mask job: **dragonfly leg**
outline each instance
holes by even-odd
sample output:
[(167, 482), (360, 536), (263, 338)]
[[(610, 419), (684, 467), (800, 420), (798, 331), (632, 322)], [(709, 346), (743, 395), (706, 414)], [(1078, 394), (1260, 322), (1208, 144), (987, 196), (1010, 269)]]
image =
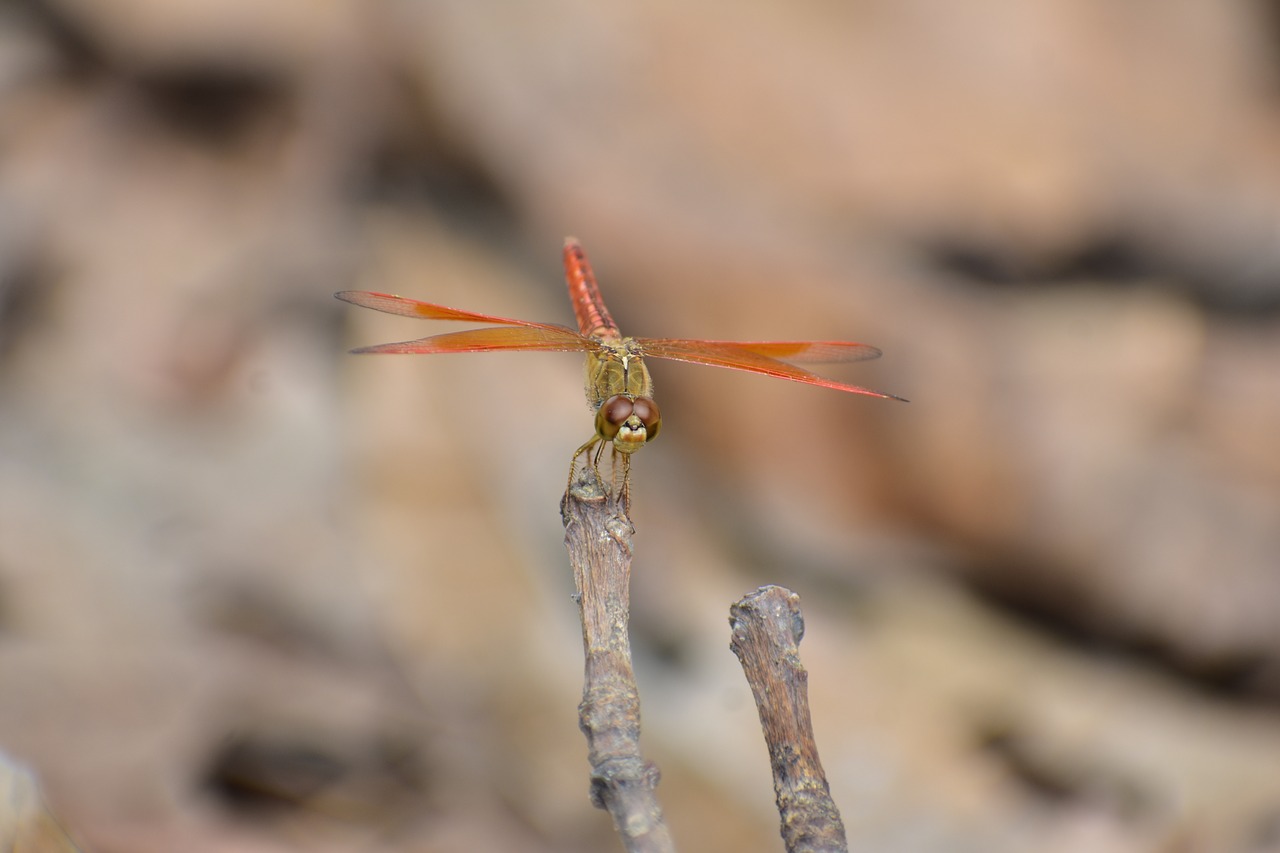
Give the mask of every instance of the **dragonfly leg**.
[(630, 453), (622, 453), (622, 475), (621, 498), (623, 513), (629, 516), (630, 502)]
[[(612, 444), (603, 440), (599, 436), (595, 436), (577, 449), (572, 457), (567, 488), (571, 488), (578, 470), (578, 460), (582, 458), (595, 474), (602, 487), (605, 485), (600, 472), (600, 463), (607, 444), (611, 452), (610, 479), (608, 485), (608, 493), (613, 496), (620, 496), (625, 512), (629, 510), (630, 454), (618, 451)], [(619, 484), (619, 469), (621, 469), (621, 484)]]
[[(576, 450), (571, 460), (567, 489), (572, 487), (573, 480), (578, 469), (578, 459), (583, 457), (585, 462), (589, 464), (599, 480), (599, 472), (598, 468), (599, 458), (603, 448), (602, 442), (599, 436), (594, 436)], [(594, 461), (591, 457), (592, 448), (596, 448)]]
[[(609, 490), (611, 495), (617, 496), (621, 501), (624, 513), (629, 511), (630, 458), (630, 454), (611, 446), (611, 464)], [(597, 462), (599, 457), (597, 452)]]

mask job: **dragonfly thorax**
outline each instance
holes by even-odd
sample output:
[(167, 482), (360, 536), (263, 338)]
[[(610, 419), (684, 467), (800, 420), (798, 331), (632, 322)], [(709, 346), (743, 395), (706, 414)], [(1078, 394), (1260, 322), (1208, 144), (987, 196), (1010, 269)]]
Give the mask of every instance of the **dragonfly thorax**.
[(585, 368), (585, 391), (589, 405), (596, 410), (607, 400), (618, 395), (634, 398), (653, 398), (653, 383), (642, 357), (643, 353), (635, 340), (630, 338), (613, 339), (596, 339), (602, 349), (587, 352)]

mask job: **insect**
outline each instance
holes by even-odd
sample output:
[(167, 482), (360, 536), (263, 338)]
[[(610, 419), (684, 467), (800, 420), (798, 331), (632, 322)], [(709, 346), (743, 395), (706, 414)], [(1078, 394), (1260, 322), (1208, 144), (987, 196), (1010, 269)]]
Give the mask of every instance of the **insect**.
[(795, 342), (750, 342), (624, 337), (606, 307), (584, 250), (575, 238), (566, 238), (563, 251), (566, 279), (579, 331), (558, 325), (498, 317), (455, 309), (398, 296), (368, 291), (344, 291), (334, 294), (340, 300), (382, 312), (416, 318), (498, 324), (492, 327), (436, 335), (404, 342), (355, 348), (354, 353), (399, 353), (422, 354), (505, 351), (577, 351), (586, 353), (586, 397), (595, 414), (595, 434), (574, 453), (570, 474), (571, 481), (579, 458), (586, 456), (595, 469), (607, 444), (622, 458), (622, 492), (625, 504), (629, 481), (630, 455), (657, 436), (661, 426), (660, 410), (653, 399), (653, 383), (643, 359), (651, 357), (740, 370), (868, 396), (900, 400), (904, 398), (830, 380), (788, 363), (827, 363), (860, 361), (879, 357), (881, 350), (865, 344), (839, 341)]

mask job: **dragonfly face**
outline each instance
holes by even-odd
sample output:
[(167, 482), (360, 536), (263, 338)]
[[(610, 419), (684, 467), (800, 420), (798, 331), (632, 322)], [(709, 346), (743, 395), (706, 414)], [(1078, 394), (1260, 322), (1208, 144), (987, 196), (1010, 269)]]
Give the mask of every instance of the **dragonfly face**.
[(616, 450), (629, 454), (640, 448), (657, 436), (660, 428), (661, 418), (657, 406), (651, 398), (616, 395), (607, 399), (597, 411), (595, 424), (598, 438), (611, 442)]

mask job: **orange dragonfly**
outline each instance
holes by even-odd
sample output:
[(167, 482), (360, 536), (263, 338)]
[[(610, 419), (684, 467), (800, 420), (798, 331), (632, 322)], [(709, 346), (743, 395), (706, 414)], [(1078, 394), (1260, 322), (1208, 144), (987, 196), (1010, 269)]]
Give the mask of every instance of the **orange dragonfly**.
[(606, 307), (584, 250), (575, 238), (566, 238), (563, 253), (566, 280), (580, 331), (558, 325), (484, 315), (379, 292), (343, 291), (334, 295), (344, 301), (386, 313), (424, 319), (447, 320), (499, 324), (495, 327), (434, 335), (416, 340), (362, 347), (351, 352), (426, 354), (505, 351), (573, 351), (586, 353), (586, 397), (595, 414), (595, 434), (573, 454), (570, 480), (580, 458), (596, 449), (591, 465), (596, 469), (605, 445), (610, 444), (623, 459), (623, 495), (628, 489), (630, 455), (657, 436), (662, 422), (653, 396), (653, 384), (643, 358), (654, 357), (756, 373), (851, 393), (896, 400), (904, 398), (830, 380), (788, 363), (830, 363), (868, 360), (882, 355), (879, 349), (865, 344), (839, 341), (795, 342), (750, 342), (624, 337)]

